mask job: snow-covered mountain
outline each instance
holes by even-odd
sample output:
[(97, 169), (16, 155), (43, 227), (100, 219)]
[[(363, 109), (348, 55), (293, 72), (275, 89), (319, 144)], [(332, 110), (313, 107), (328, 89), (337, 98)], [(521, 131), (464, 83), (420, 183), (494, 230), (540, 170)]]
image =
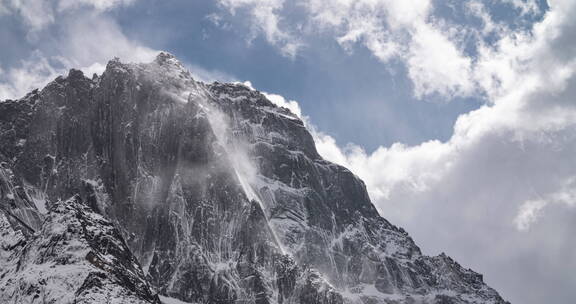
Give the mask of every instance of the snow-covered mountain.
[(161, 52), (153, 63), (127, 64), (112, 59), (102, 75), (87, 78), (77, 69), (20, 99), (0, 102), (0, 299), (1, 303), (160, 303), (312, 303), (506, 303), (496, 291), (484, 284), (481, 275), (463, 267), (444, 254), (434, 257), (424, 256), (407, 233), (381, 217), (369, 199), (363, 182), (345, 168), (322, 159), (302, 121), (288, 110), (276, 106), (258, 92), (240, 84), (197, 82), (172, 55)]

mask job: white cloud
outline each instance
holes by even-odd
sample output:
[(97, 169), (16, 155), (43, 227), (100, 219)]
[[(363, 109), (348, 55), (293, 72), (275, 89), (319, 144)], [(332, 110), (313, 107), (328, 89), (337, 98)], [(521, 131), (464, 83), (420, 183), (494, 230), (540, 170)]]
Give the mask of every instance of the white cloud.
[(158, 51), (154, 50), (142, 45), (138, 42), (127, 38), (121, 30), (117, 23), (113, 20), (97, 13), (88, 13), (78, 16), (76, 15), (69, 19), (61, 21), (63, 35), (60, 42), (55, 46), (59, 56), (66, 58), (69, 67), (87, 67), (97, 63), (105, 65), (108, 60), (117, 57), (127, 62), (148, 62), (154, 59)]
[(481, 32), (482, 35), (487, 35), (493, 33), (501, 34), (507, 30), (507, 26), (500, 22), (495, 22), (490, 14), (485, 7), (484, 3), (476, 0), (472, 0), (467, 3), (465, 7), (468, 14), (475, 16), (481, 20), (483, 26)]
[[(158, 52), (126, 37), (115, 21), (97, 11), (89, 10), (75, 12), (71, 14), (63, 14), (57, 13), (58, 22), (50, 32), (44, 33), (35, 43), (38, 49), (28, 58), (24, 58), (17, 64), (0, 73), (0, 99), (21, 97), (32, 89), (42, 87), (59, 75), (65, 75), (70, 68), (79, 68), (89, 77), (94, 73), (102, 74), (108, 61), (116, 56), (127, 62), (151, 62)], [(57, 31), (59, 35), (54, 35), (52, 30)], [(31, 29), (35, 29), (35, 25), (29, 25)]]
[(514, 220), (514, 222), (516, 225), (517, 229), (523, 231), (527, 230), (532, 223), (535, 222), (541, 211), (547, 204), (547, 202), (542, 200), (529, 200), (524, 203), (520, 206), (518, 214)]
[(0, 14), (10, 14), (19, 15), (26, 24), (29, 25), (32, 32), (37, 31), (55, 22), (59, 13), (82, 8), (91, 8), (100, 11), (106, 11), (120, 6), (129, 5), (136, 0), (0, 0)]
[(117, 7), (130, 5), (137, 0), (58, 0), (58, 9), (61, 11), (72, 9), (76, 9), (80, 7), (85, 6), (91, 7), (97, 10), (103, 11), (112, 9)]
[(50, 1), (34, 0), (1, 0), (0, 6), (5, 14), (18, 14), (23, 19), (26, 24), (30, 26), (32, 30), (37, 30), (55, 21), (52, 3)]
[(428, 0), (398, 1), (379, 0), (375, 1), (369, 0), (354, 1), (340, 0), (336, 1), (316, 0), (305, 4), (309, 11), (314, 25), (321, 29), (329, 29), (334, 30), (338, 41), (344, 48), (351, 50), (356, 43), (361, 43), (372, 52), (374, 56), (385, 63), (392, 59), (400, 59), (406, 64), (410, 78), (415, 86), (415, 95), (419, 98), (436, 93), (447, 96), (461, 95), (466, 96), (473, 92), (474, 84), (471, 73), (472, 65), (471, 59), (464, 56), (451, 36), (443, 27), (446, 27), (432, 19), (432, 2)]
[(540, 12), (540, 8), (536, 0), (500, 0), (501, 2), (506, 3), (511, 5), (515, 8), (520, 10), (523, 15), (530, 14), (537, 14)]
[(436, 93), (446, 96), (467, 96), (474, 92), (474, 83), (472, 79), (472, 60), (461, 53), (452, 41), (444, 34), (434, 27), (428, 26), (419, 26), (413, 34), (408, 54), (405, 59), (407, 63), (409, 76), (415, 84), (415, 95), (419, 98)]
[(48, 79), (53, 79), (59, 75), (62, 71), (54, 68), (47, 58), (43, 56), (40, 52), (34, 52), (30, 59), (22, 62), (18, 68), (13, 68), (6, 71), (0, 70), (0, 100), (11, 98), (18, 98), (22, 96), (33, 89), (41, 87), (46, 84)]
[(229, 10), (231, 14), (235, 14), (238, 9), (247, 9), (249, 12), (249, 17), (252, 22), (253, 29), (251, 34), (250, 41), (259, 33), (263, 34), (269, 43), (279, 48), (283, 54), (290, 57), (294, 57), (301, 45), (298, 39), (287, 31), (280, 28), (280, 24), (281, 18), (278, 12), (284, 5), (284, 0), (218, 0), (219, 4)]
[(576, 203), (576, 177), (570, 177), (565, 181), (560, 190), (549, 194), (544, 197), (539, 197), (538, 199), (525, 201), (519, 208), (517, 215), (514, 220), (517, 229), (521, 231), (525, 231), (529, 229), (532, 224), (534, 224), (541, 215), (541, 211), (550, 203), (559, 204), (564, 204), (568, 206), (574, 206)]

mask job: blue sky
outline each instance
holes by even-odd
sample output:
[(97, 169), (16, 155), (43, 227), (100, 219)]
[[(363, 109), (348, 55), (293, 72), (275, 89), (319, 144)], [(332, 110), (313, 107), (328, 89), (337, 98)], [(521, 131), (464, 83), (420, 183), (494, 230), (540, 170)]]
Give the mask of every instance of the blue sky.
[(70, 67), (82, 68), (86, 73), (101, 72), (107, 60), (117, 56), (126, 61), (150, 61), (160, 49), (174, 53), (200, 80), (249, 81), (257, 90), (280, 95), (278, 103), (291, 100), (300, 107), (314, 135), (319, 151), (325, 158), (347, 166), (365, 181), (372, 199), (382, 215), (408, 231), (427, 254), (449, 253), (464, 265), (484, 274), (485, 280), (513, 303), (568, 303), (576, 297), (576, 280), (571, 271), (576, 268), (576, 242), (572, 236), (576, 223), (576, 103), (574, 99), (576, 92), (576, 3), (571, 0), (445, 0), (354, 0), (217, 0), (213, 1), (95, 0), (0, 0), (0, 99), (20, 97), (34, 87), (40, 87)]

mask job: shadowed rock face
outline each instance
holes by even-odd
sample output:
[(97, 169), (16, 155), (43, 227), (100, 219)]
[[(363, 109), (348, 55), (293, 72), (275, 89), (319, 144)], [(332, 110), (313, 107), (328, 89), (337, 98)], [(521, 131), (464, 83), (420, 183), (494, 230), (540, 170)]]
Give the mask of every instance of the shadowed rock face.
[[(4, 165), (0, 182), (4, 215), (13, 232), (26, 242), (39, 239), (39, 233), (49, 233), (51, 226), (46, 224), (56, 211), (81, 204), (84, 213), (94, 209), (103, 221), (110, 221), (119, 230), (112, 237), (128, 247), (116, 253), (122, 256), (110, 264), (116, 279), (106, 283), (85, 283), (103, 289), (134, 292), (144, 301), (157, 301), (147, 286), (164, 296), (197, 303), (505, 303), (495, 291), (484, 284), (480, 275), (463, 268), (445, 255), (424, 257), (407, 233), (381, 218), (370, 201), (363, 182), (346, 169), (322, 159), (317, 153), (312, 137), (300, 119), (286, 109), (275, 106), (261, 94), (242, 85), (215, 83), (208, 85), (195, 81), (173, 56), (162, 52), (153, 63), (126, 64), (111, 60), (101, 77), (85, 78), (80, 71), (71, 70), (67, 77), (59, 77), (41, 91), (35, 91), (20, 100), (0, 102), (0, 157)], [(105, 280), (99, 271), (86, 280)], [(73, 196), (73, 201), (53, 203)], [(84, 258), (93, 265), (94, 257)], [(138, 274), (140, 263), (145, 272)]]

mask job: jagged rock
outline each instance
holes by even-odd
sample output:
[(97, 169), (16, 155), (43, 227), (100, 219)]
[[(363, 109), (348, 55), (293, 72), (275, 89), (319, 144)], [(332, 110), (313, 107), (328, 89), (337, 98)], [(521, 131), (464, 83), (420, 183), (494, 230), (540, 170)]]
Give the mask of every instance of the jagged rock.
[[(139, 281), (138, 295), (148, 283), (163, 296), (196, 303), (496, 303), (506, 303), (494, 290), (484, 284), (480, 275), (463, 268), (446, 256), (425, 257), (406, 232), (382, 218), (370, 201), (364, 183), (348, 170), (322, 159), (303, 121), (286, 109), (277, 107), (258, 92), (240, 84), (204, 84), (195, 80), (171, 54), (161, 53), (153, 63), (125, 64), (116, 59), (109, 62), (103, 75), (90, 79), (75, 70), (20, 100), (0, 102), (0, 156), (13, 171), (9, 188), (21, 187), (20, 203), (6, 209), (15, 214), (24, 210), (38, 219), (53, 217), (54, 210), (46, 215), (40, 207), (60, 199), (78, 195), (76, 199), (86, 202), (82, 208), (96, 210), (115, 225), (128, 244), (121, 252), (127, 260), (133, 254), (148, 275), (127, 276), (138, 281), (123, 281), (122, 274), (129, 264), (115, 265), (113, 281), (106, 281), (99, 271), (85, 279), (86, 290), (121, 282), (122, 291)], [(12, 222), (14, 233), (24, 234), (25, 229)], [(33, 227), (39, 227), (38, 220), (26, 220)], [(41, 233), (49, 233), (44, 223)]]
[(158, 298), (152, 290), (140, 266), (115, 227), (108, 221), (85, 205), (78, 196), (66, 201), (55, 202), (46, 215), (39, 231), (27, 237), (18, 230), (14, 229), (5, 214), (0, 213), (1, 248), (0, 263), (0, 302), (5, 303), (160, 303)]

